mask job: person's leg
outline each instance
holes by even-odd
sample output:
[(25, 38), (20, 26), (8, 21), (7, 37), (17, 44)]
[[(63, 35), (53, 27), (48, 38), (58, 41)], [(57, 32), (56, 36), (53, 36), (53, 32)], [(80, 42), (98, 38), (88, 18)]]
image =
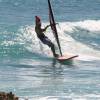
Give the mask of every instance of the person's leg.
[(53, 43), (52, 44), (51, 40), (46, 37), (47, 38), (44, 38), (42, 42), (50, 47), (54, 57), (57, 57), (59, 55), (55, 53), (55, 47)]

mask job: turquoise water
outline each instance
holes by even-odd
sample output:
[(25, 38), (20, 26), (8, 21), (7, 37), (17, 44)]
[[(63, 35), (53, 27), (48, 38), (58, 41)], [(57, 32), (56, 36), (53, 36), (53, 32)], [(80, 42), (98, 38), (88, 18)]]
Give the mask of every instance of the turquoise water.
[[(8, 0), (0, 0), (0, 91), (4, 91), (9, 92), (11, 91), (21, 98), (19, 99), (22, 100), (25, 98), (29, 98), (29, 100), (100, 100), (100, 78), (99, 80), (100, 72), (100, 42), (100, 12), (99, 14), (100, 9), (99, 4), (100, 6), (100, 1), (88, 0), (82, 0), (84, 1), (78, 0), (51, 0), (56, 21), (58, 22), (57, 28), (59, 35), (60, 40), (63, 54), (67, 53), (76, 54), (80, 55), (73, 62), (65, 65), (58, 62), (53, 59), (50, 49), (45, 45), (40, 42), (36, 36), (34, 29), (34, 16), (39, 15), (43, 21), (43, 26), (49, 25), (48, 18), (48, 11), (47, 0)], [(56, 43), (51, 30), (50, 31), (50, 27), (46, 32), (46, 34), (52, 41), (56, 46)], [(57, 46), (56, 49), (57, 52)]]

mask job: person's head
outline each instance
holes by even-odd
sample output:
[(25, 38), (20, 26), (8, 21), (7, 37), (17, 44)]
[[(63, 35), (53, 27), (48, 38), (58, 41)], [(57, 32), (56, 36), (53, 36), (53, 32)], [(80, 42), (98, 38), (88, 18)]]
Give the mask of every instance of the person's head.
[(39, 17), (37, 16), (35, 16), (35, 21), (36, 25), (41, 26), (41, 21)]

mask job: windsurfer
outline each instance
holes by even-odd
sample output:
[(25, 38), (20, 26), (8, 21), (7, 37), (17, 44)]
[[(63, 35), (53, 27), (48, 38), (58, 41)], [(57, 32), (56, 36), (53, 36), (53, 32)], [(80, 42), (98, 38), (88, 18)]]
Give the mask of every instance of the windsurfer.
[(54, 57), (58, 57), (58, 54), (55, 53), (55, 47), (53, 43), (52, 43), (50, 39), (48, 39), (47, 35), (46, 37), (44, 33), (46, 30), (50, 25), (47, 25), (43, 30), (41, 27), (41, 21), (39, 17), (37, 16), (35, 16), (35, 25), (36, 23), (35, 30), (36, 34), (37, 32), (37, 37), (39, 38), (41, 42), (49, 46), (50, 47)]

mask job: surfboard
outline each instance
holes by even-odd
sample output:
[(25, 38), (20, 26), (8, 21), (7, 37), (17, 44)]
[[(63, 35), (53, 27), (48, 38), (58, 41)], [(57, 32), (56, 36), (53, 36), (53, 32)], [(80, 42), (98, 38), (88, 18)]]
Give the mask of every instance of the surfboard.
[[(72, 60), (75, 58), (79, 57), (79, 55), (75, 54), (68, 53), (64, 53), (64, 55), (56, 57), (53, 58), (61, 62), (65, 61)], [(51, 57), (53, 57), (53, 55), (51, 51), (50, 51), (46, 54), (49, 55)]]
[(65, 56), (60, 56), (56, 58), (58, 61), (65, 61), (70, 60), (74, 58), (78, 57), (78, 55), (63, 55)]
[(58, 31), (57, 33), (56, 23), (54, 18), (54, 14), (53, 13), (51, 4), (50, 0), (48, 0), (49, 16), (49, 20), (52, 32), (53, 32), (54, 36), (58, 46), (59, 52), (59, 57), (55, 58), (59, 61), (67, 61), (75, 58), (79, 56), (77, 55), (63, 55), (62, 52), (60, 43), (59, 38)]
[(73, 65), (74, 62), (76, 57), (78, 57), (78, 55), (63, 55), (65, 56), (60, 56), (55, 59), (61, 64), (66, 65)]

